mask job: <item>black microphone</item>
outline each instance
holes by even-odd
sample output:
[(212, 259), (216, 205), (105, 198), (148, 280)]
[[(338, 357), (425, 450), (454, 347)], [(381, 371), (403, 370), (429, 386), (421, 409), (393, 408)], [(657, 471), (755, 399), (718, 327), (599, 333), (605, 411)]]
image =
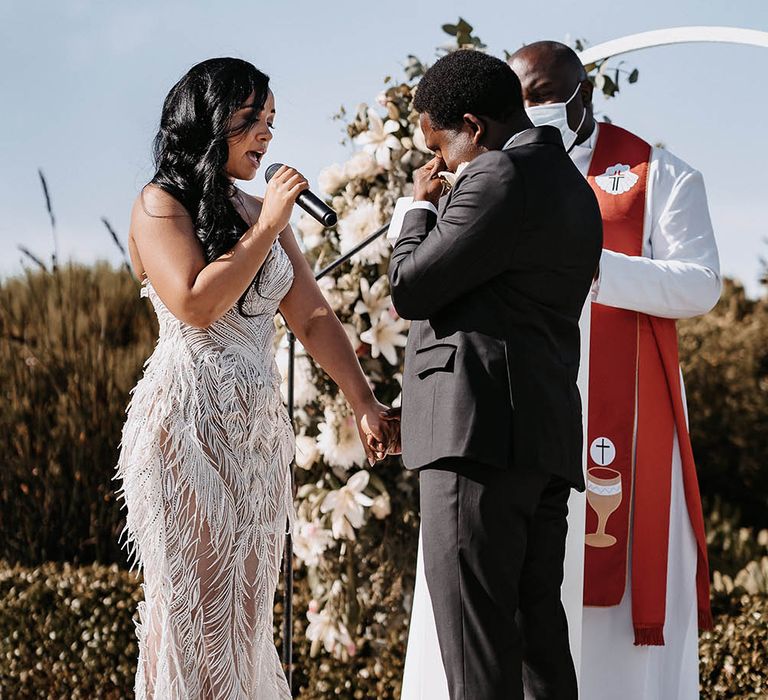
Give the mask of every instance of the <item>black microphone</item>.
[[(298, 196), (296, 200), (296, 204), (318, 221), (326, 227), (331, 227), (337, 223), (337, 214), (320, 199), (309, 190), (304, 190)], [(268, 167), (265, 173), (265, 178), (268, 183), (275, 174), (284, 165), (281, 163), (274, 163)]]

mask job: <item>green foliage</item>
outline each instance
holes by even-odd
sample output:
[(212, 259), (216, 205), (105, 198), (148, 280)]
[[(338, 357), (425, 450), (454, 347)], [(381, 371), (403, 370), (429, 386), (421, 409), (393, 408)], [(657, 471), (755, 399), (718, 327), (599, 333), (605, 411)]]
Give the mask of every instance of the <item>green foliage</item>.
[[(136, 607), (143, 598), (140, 576), (117, 567), (46, 564), (38, 568), (10, 566), (0, 560), (0, 696), (22, 700), (33, 698), (57, 698), (121, 700), (132, 698), (138, 651), (134, 630)], [(304, 700), (318, 700), (330, 697), (351, 698), (399, 698), (407, 630), (403, 628), (380, 629), (379, 621), (388, 609), (402, 607), (403, 587), (390, 583), (398, 577), (390, 564), (375, 575), (374, 588), (377, 599), (366, 609), (363, 621), (366, 641), (355, 656), (344, 660), (328, 657), (312, 660), (306, 635), (306, 612), (310, 599), (308, 582), (300, 575), (296, 583), (295, 658), (299, 660), (294, 677), (294, 687), (298, 697)], [(277, 641), (282, 609), (277, 603), (275, 636)]]
[(93, 267), (70, 265), (49, 271), (35, 270), (0, 283), (0, 384), (3, 388), (3, 400), (0, 404), (0, 465), (0, 532), (0, 558), (26, 563), (37, 563), (49, 560), (81, 562), (122, 562), (117, 541), (121, 518), (111, 484), (126, 403), (144, 360), (150, 354), (156, 333), (156, 323), (146, 304), (138, 302), (139, 286), (128, 273), (100, 264)]
[[(135, 608), (142, 597), (140, 576), (115, 567), (47, 564), (38, 568), (12, 567), (0, 562), (0, 688), (7, 697), (22, 700), (30, 698), (97, 698), (127, 700), (133, 697), (132, 691), (138, 651), (134, 631)], [(294, 676), (294, 688), (300, 700), (324, 700), (330, 697), (389, 700), (399, 697), (407, 631), (404, 627), (379, 627), (379, 621), (401, 606), (405, 590), (398, 582), (398, 568), (386, 566), (376, 576), (374, 590), (377, 599), (367, 606), (362, 621), (366, 640), (354, 656), (342, 659), (327, 655), (312, 660), (306, 635), (306, 610), (310, 602), (310, 587), (301, 573), (296, 583), (295, 658), (299, 661)], [(753, 594), (736, 593), (724, 598), (715, 619), (714, 631), (702, 634), (700, 641), (701, 698), (755, 698), (768, 691), (768, 592)], [(280, 623), (281, 611), (278, 603), (275, 622)]]
[(0, 562), (0, 697), (22, 700), (29, 698), (57, 698), (121, 700), (131, 696), (138, 652), (134, 631), (133, 615), (142, 595), (137, 577), (116, 567), (58, 565), (50, 563), (38, 568), (9, 567)]
[[(622, 61), (615, 65), (611, 64), (613, 60), (609, 57), (584, 66), (589, 78), (597, 90), (601, 91), (606, 98), (613, 98), (619, 93), (622, 76), (630, 85), (638, 81), (640, 71), (636, 68), (629, 70), (622, 67), (626, 62)], [(588, 43), (584, 38), (575, 40), (573, 46), (574, 50), (580, 53), (588, 47)]]
[(710, 505), (705, 503), (705, 525), (711, 570), (723, 576), (734, 577), (750, 563), (768, 555), (768, 529), (756, 531), (753, 527), (743, 527), (740, 508), (723, 502), (719, 497), (715, 497)]
[(722, 297), (716, 308), (705, 316), (681, 322), (679, 326), (681, 364), (685, 378), (693, 444), (698, 466), (702, 494), (709, 499), (719, 496), (723, 501), (739, 504), (745, 522), (758, 528), (768, 527), (768, 394), (768, 296), (756, 301), (749, 299), (739, 284), (726, 280)]
[[(450, 36), (455, 37), (456, 45), (460, 48), (467, 48), (483, 49), (487, 47), (478, 37), (473, 35), (473, 27), (467, 21), (460, 17), (456, 25), (446, 24), (442, 26), (443, 31)], [(457, 47), (451, 47), (452, 51)]]
[(700, 640), (700, 678), (701, 698), (708, 700), (727, 698), (753, 699), (764, 698), (768, 695), (768, 596), (762, 595), (746, 595), (733, 599), (730, 608), (716, 618), (714, 630), (703, 634)]

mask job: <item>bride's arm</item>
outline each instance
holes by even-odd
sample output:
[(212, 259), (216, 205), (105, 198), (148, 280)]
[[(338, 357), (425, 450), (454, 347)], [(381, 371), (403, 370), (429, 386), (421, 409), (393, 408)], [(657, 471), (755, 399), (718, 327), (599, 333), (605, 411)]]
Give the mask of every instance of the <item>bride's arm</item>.
[(290, 290), (281, 303), (280, 310), (289, 326), (303, 346), (339, 387), (356, 415), (358, 428), (369, 459), (384, 457), (389, 432), (388, 421), (384, 414), (386, 407), (377, 401), (360, 365), (359, 361), (343, 327), (317, 285), (313, 274), (296, 241), (291, 228), (287, 227), (280, 235), (280, 243), (292, 262), (294, 273), (294, 281)]
[(206, 265), (201, 245), (195, 234), (191, 218), (185, 208), (173, 197), (156, 186), (146, 186), (135, 202), (131, 217), (130, 235), (136, 246), (144, 271), (164, 304), (181, 321), (197, 327), (208, 327), (234, 305), (249, 285), (266, 258), (274, 241), (287, 224), (295, 200), (299, 193), (308, 186), (304, 177), (287, 167), (270, 180), (259, 220), (246, 231), (232, 249)]

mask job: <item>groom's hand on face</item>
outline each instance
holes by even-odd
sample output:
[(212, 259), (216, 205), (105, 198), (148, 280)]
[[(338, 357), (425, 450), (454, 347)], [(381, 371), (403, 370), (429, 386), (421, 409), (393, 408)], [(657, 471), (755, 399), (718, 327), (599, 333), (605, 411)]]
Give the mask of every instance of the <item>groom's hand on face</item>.
[(441, 157), (435, 156), (432, 160), (414, 173), (414, 186), (413, 195), (414, 201), (426, 201), (431, 203), (437, 207), (444, 185), (443, 181), (438, 177), (438, 173), (442, 171), (447, 170), (447, 166)]

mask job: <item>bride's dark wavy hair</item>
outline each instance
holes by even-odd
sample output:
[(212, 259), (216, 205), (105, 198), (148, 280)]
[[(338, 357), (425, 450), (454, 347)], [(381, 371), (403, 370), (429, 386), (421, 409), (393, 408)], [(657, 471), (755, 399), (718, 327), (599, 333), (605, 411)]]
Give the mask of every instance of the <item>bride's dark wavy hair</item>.
[[(159, 130), (154, 139), (155, 174), (150, 182), (177, 199), (189, 213), (208, 263), (232, 249), (248, 227), (231, 202), (236, 189), (223, 170), (228, 158), (227, 139), (243, 134), (257, 121), (267, 99), (269, 90), (269, 77), (247, 61), (226, 57), (206, 60), (192, 67), (170, 91), (164, 101)], [(253, 110), (243, 124), (233, 129), (229, 126), (233, 115), (247, 100), (252, 93), (255, 97)]]

